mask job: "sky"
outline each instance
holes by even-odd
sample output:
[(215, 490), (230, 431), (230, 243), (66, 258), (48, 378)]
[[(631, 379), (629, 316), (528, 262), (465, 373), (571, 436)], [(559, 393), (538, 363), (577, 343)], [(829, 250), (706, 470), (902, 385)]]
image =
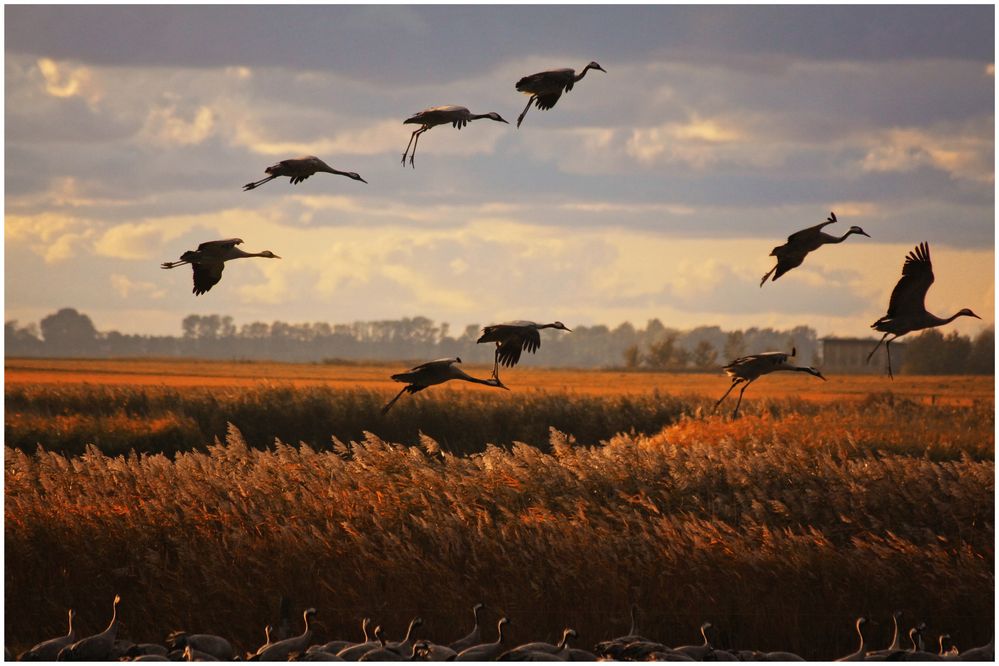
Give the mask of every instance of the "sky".
[[(347, 322), (423, 315), (460, 329), (518, 318), (578, 325), (661, 322), (678, 329), (812, 326), (822, 335), (869, 336), (869, 325), (884, 313), (905, 256), (920, 240), (929, 242), (936, 278), (925, 305), (942, 317), (969, 306), (984, 319), (960, 318), (952, 327), (971, 336), (994, 321), (994, 6), (987, 6), (249, 6), (5, 6), (5, 317), (27, 325), (65, 306), (89, 314), (98, 330), (177, 335), (187, 314), (229, 314), (236, 322)], [(273, 250), (282, 260), (250, 259), (229, 263), (222, 281), (204, 296), (193, 296), (190, 269), (159, 269), (205, 240), (240, 237), (245, 251)], [(825, 230), (840, 236), (853, 224), (870, 233), (822, 248), (776, 282), (758, 285), (775, 260), (767, 255), (791, 233), (823, 221), (832, 210), (841, 221)], [(579, 70), (592, 60), (601, 63), (547, 112), (532, 107), (519, 130), (514, 123), (527, 100), (513, 85), (524, 75), (565, 66)], [(421, 137), (414, 169), (399, 163), (414, 126), (401, 122), (420, 109), (449, 103), (502, 115), (510, 124), (477, 119), (460, 131), (441, 125)], [(247, 193), (240, 188), (276, 161), (314, 154), (339, 170), (359, 172), (369, 184), (323, 173), (293, 187), (284, 177)]]

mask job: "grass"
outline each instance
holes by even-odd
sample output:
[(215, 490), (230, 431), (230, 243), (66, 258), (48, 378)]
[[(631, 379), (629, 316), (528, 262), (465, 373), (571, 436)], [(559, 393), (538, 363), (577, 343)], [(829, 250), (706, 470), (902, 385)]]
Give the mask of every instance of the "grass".
[(160, 640), (174, 628), (221, 633), (246, 650), (257, 647), (282, 595), (290, 599), (296, 615), (307, 605), (320, 609), (320, 638), (356, 637), (361, 616), (373, 616), (396, 639), (414, 614), (425, 618), (425, 635), (445, 643), (467, 633), (471, 604), (481, 600), (511, 616), (514, 640), (555, 638), (566, 624), (578, 629), (581, 647), (627, 631), (629, 601), (644, 608), (643, 633), (671, 645), (695, 642), (700, 622), (710, 619), (728, 647), (793, 650), (809, 658), (836, 658), (856, 649), (852, 620), (861, 613), (882, 621), (871, 640), (887, 645), (891, 612), (898, 608), (966, 648), (989, 640), (994, 616), (994, 408), (992, 399), (931, 405), (914, 394), (871, 392), (849, 398), (747, 397), (743, 419), (709, 414), (715, 395), (452, 391), (439, 387), (403, 401), (381, 422), (375, 416), (387, 389), (261, 384), (215, 388), (66, 384), (8, 384), (5, 459), (5, 632), (8, 646), (21, 649), (64, 631), (65, 608), (75, 607), (82, 632), (104, 629), (114, 593), (122, 593), (123, 634), (136, 641)]

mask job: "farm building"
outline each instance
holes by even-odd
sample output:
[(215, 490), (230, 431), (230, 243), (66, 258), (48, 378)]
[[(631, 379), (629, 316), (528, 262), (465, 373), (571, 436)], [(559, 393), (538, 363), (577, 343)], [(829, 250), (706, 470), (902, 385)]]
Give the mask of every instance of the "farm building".
[[(827, 337), (820, 340), (821, 369), (825, 372), (831, 372), (861, 374), (877, 374), (886, 372), (887, 362), (885, 346), (881, 345), (868, 364), (867, 357), (878, 341), (874, 338), (847, 338)], [(894, 342), (892, 346), (892, 365), (894, 372), (898, 373), (904, 364), (905, 359), (906, 343)]]

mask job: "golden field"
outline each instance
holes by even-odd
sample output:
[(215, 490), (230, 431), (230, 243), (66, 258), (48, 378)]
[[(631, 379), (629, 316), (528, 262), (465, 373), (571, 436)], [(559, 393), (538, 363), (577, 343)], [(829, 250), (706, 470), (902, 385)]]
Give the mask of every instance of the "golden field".
[(748, 389), (741, 419), (730, 419), (731, 400), (715, 415), (711, 406), (729, 384), (726, 377), (526, 370), (503, 373), (512, 390), (434, 388), (404, 399), (384, 418), (377, 411), (398, 386), (384, 379), (403, 367), (148, 362), (7, 360), (5, 436), (5, 628), (8, 645), (19, 648), (61, 632), (67, 606), (77, 608), (82, 632), (102, 629), (113, 594), (122, 593), (123, 634), (134, 640), (158, 640), (176, 628), (222, 633), (244, 649), (256, 648), (281, 596), (320, 611), (320, 638), (355, 637), (361, 616), (372, 616), (397, 638), (412, 615), (425, 618), (424, 634), (443, 643), (466, 633), (470, 606), (480, 599), (512, 617), (514, 639), (552, 638), (567, 624), (579, 630), (581, 648), (626, 631), (629, 601), (644, 608), (643, 633), (668, 644), (695, 643), (697, 625), (710, 619), (726, 647), (793, 650), (811, 658), (835, 658), (856, 649), (851, 620), (862, 613), (879, 620), (872, 639), (887, 644), (891, 612), (898, 608), (966, 648), (989, 640), (994, 610), (994, 394), (990, 378), (857, 378), (765, 377)]

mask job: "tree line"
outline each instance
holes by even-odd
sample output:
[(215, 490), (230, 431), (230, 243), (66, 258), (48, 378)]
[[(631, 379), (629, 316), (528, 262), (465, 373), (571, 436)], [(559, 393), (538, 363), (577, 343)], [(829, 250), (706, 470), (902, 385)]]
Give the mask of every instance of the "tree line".
[[(229, 315), (189, 315), (182, 320), (180, 336), (125, 334), (115, 331), (98, 331), (89, 317), (73, 308), (64, 308), (35, 323), (22, 326), (15, 320), (5, 321), (6, 356), (119, 358), (172, 357), (309, 362), (423, 360), (460, 355), (466, 362), (492, 362), (493, 345), (475, 344), (482, 328), (474, 323), (453, 334), (449, 325), (420, 316), (393, 320), (363, 321), (342, 324), (314, 323), (256, 322), (237, 325)], [(524, 363), (556, 367), (613, 367), (633, 370), (710, 371), (743, 354), (797, 347), (797, 362), (809, 365), (821, 364), (816, 330), (802, 325), (788, 330), (752, 328), (727, 332), (716, 326), (704, 326), (684, 331), (664, 326), (659, 319), (650, 319), (642, 329), (626, 322), (612, 329), (606, 325), (576, 326), (572, 333), (558, 334), (546, 332), (537, 359), (525, 354)], [(922, 374), (994, 374), (994, 332), (990, 327), (972, 339), (952, 333), (945, 337), (935, 329), (911, 338), (904, 371)]]

